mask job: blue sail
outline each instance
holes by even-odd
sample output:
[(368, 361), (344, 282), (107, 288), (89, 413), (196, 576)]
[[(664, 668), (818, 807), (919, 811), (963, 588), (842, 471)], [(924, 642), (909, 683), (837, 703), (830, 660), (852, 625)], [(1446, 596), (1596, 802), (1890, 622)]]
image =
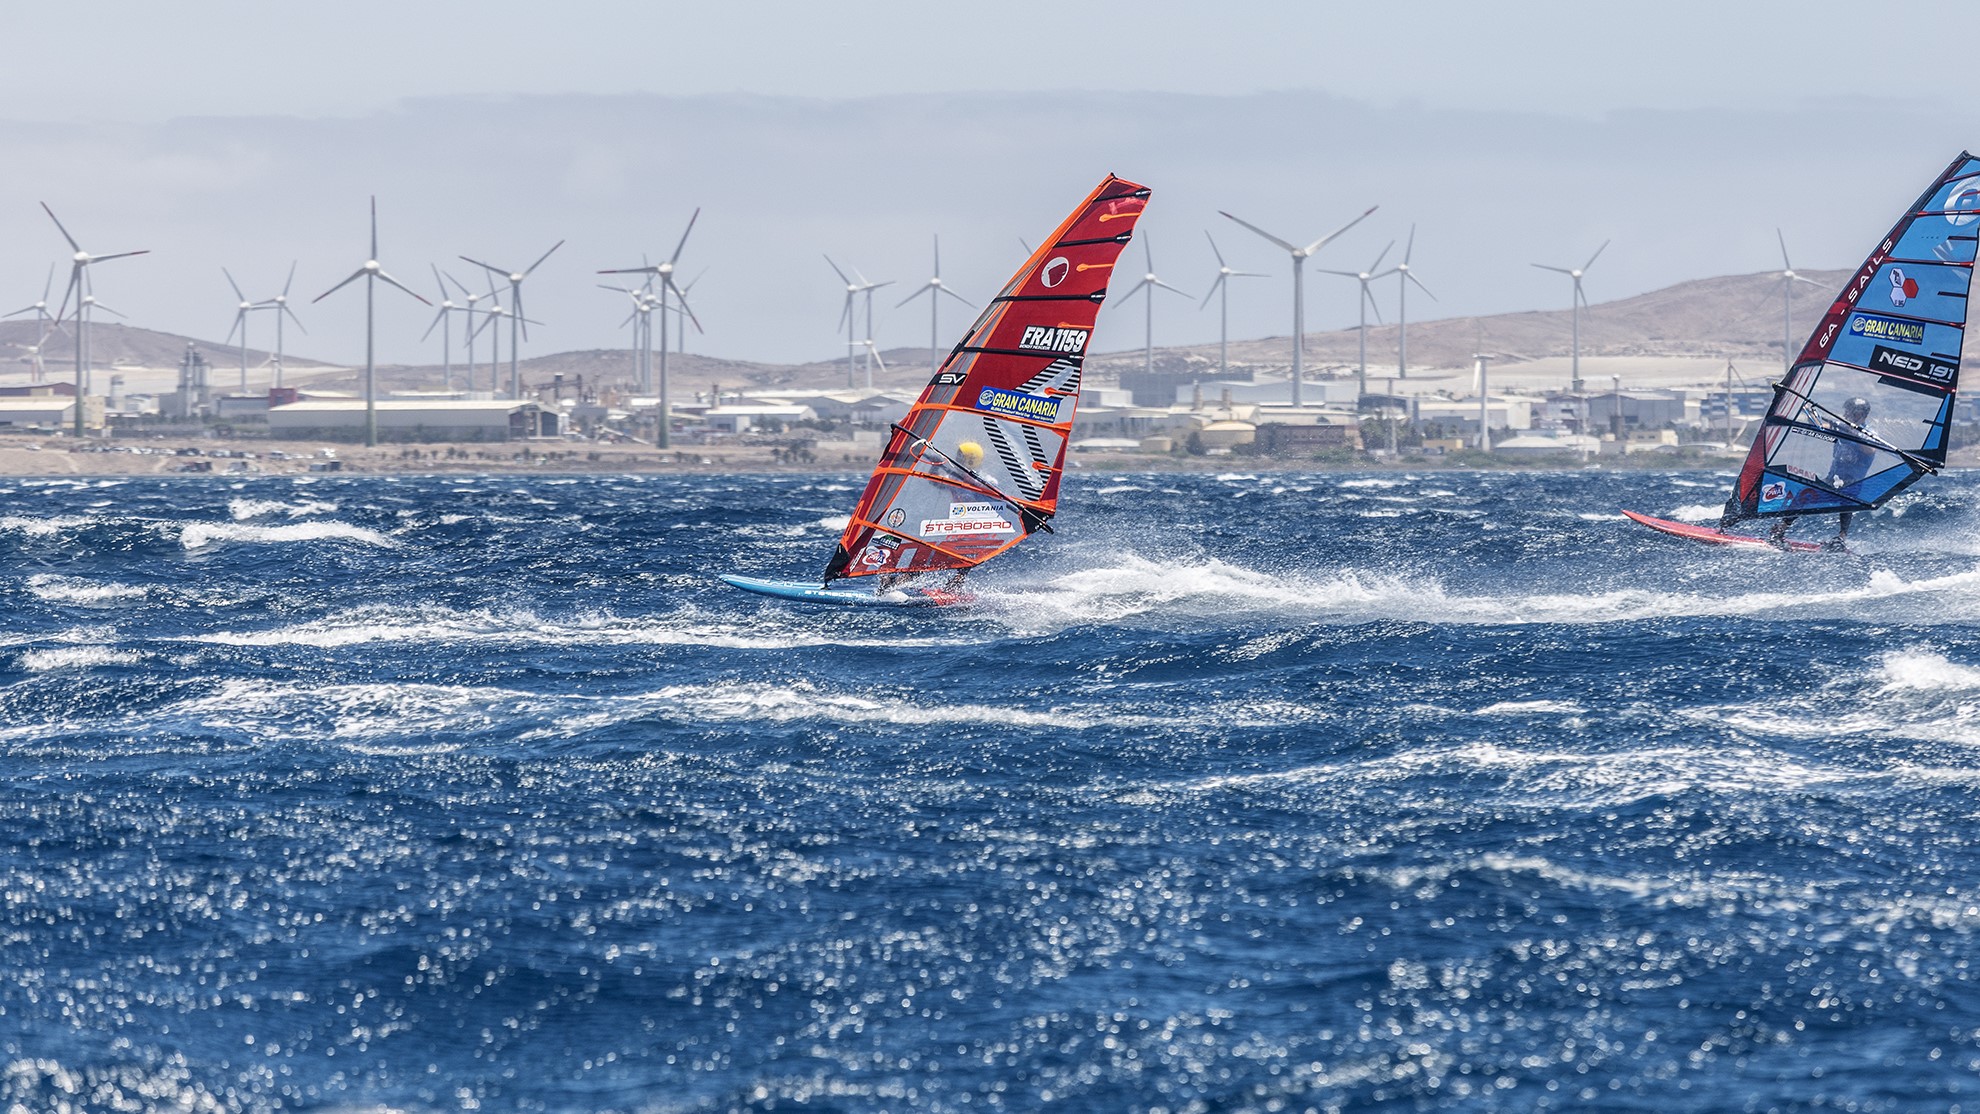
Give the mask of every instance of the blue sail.
[(1856, 272), (1823, 316), (1789, 373), (1775, 387), (1775, 400), (1745, 462), (1727, 509), (1727, 522), (1754, 517), (1848, 512), (1872, 509), (1944, 465), (1966, 323), (1969, 289), (1980, 231), (1980, 160), (1963, 151), (1912, 205)]

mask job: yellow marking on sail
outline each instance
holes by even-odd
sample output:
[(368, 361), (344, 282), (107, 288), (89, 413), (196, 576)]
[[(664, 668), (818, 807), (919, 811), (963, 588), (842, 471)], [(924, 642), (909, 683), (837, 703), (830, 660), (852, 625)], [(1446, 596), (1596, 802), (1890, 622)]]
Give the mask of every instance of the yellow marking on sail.
[(1076, 270), (1083, 272), (1089, 269), (1112, 269), (1115, 264), (1109, 263), (1083, 263), (1076, 266)]

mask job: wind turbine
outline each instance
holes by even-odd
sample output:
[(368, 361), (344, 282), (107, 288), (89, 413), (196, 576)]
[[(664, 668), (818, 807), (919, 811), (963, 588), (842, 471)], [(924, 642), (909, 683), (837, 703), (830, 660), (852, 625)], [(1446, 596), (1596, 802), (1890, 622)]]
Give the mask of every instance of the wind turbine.
[(1146, 292), (1145, 372), (1152, 374), (1152, 328), (1154, 288), (1165, 289), (1186, 297), (1185, 293), (1161, 280), (1154, 272), (1152, 261), (1152, 248), (1144, 238), (1144, 250), (1147, 270), (1142, 278), (1122, 299), (1122, 304), (1137, 293)]
[(431, 303), (386, 273), (377, 259), (377, 231), (375, 194), (370, 199), (370, 252), (365, 262), (348, 277), (313, 300), (319, 302), (338, 290), (361, 278), (365, 280), (366, 299), (365, 444), (374, 447), (377, 443), (375, 383), (375, 351), (374, 294), (376, 281), (382, 280), (427, 305)]
[(62, 303), (55, 317), (59, 321), (66, 311), (69, 297), (73, 294), (77, 299), (77, 328), (75, 362), (75, 378), (76, 400), (74, 412), (74, 433), (79, 439), (84, 433), (84, 405), (88, 390), (87, 345), (88, 305), (95, 304), (86, 276), (89, 266), (113, 259), (146, 254), (148, 249), (94, 256), (83, 251), (45, 202), (41, 202), (43, 208), (73, 250), (71, 275)]
[(1389, 242), (1368, 269), (1358, 272), (1351, 272), (1322, 269), (1322, 273), (1337, 275), (1357, 279), (1359, 288), (1359, 309), (1358, 332), (1359, 353), (1358, 396), (1365, 397), (1367, 392), (1366, 334), (1366, 319), (1369, 309), (1374, 309), (1378, 322), (1381, 323), (1381, 316), (1370, 287), (1371, 283), (1401, 268), (1394, 268), (1390, 271), (1379, 271), (1381, 263), (1393, 246), (1393, 241)]
[(1407, 323), (1406, 302), (1408, 285), (1412, 282), (1435, 302), (1435, 297), (1411, 271), (1409, 261), (1413, 252), (1415, 225), (1412, 224), (1403, 259), (1393, 270), (1399, 274), (1399, 293), (1398, 378), (1406, 378), (1407, 356)]
[(284, 317), (295, 320), (299, 328), (308, 333), (289, 305), (288, 298), (297, 264), (293, 261), (281, 292), (275, 296), (258, 303), (258, 307), (273, 309), (276, 317), (276, 344), (273, 356), (273, 386), (280, 389), (284, 381)]
[(511, 272), (464, 256), (460, 258), (499, 277), (506, 278), (511, 291), (511, 326), (510, 397), (517, 400), (521, 397), (518, 364), (519, 344), (518, 329), (522, 338), (527, 336), (521, 285), (526, 278), (566, 241), (560, 240), (522, 272)]
[(1291, 256), (1294, 282), (1294, 326), (1292, 380), (1292, 403), (1295, 409), (1302, 407), (1302, 357), (1305, 338), (1303, 300), (1303, 262), (1326, 244), (1372, 214), (1379, 206), (1372, 206), (1366, 211), (1338, 229), (1303, 247), (1296, 246), (1226, 212), (1220, 210), (1221, 214), (1289, 252)]
[[(871, 340), (871, 291), (892, 282), (871, 283), (855, 268), (854, 273), (860, 277), (857, 283), (826, 255), (825, 260), (845, 285), (846, 297), (840, 320), (847, 326), (848, 355), (847, 362), (848, 390), (855, 386), (854, 360), (860, 345), (854, 334), (857, 323), (855, 312), (855, 298), (863, 293), (868, 295), (868, 339)], [(870, 364), (867, 379), (867, 387), (871, 386)]]
[[(455, 305), (447, 293), (447, 282), (452, 276), (443, 276), (436, 266), (430, 264), (436, 284), (442, 296), (436, 315), (421, 339), (425, 341), (436, 326), (441, 327), (443, 335), (443, 381), (447, 390), (452, 391), (451, 366), (451, 316), (457, 313), (472, 312), (469, 308)], [(472, 366), (468, 374), (471, 389)], [(471, 315), (468, 325), (472, 329)], [(453, 280), (458, 287), (458, 280)]]
[(250, 314), (260, 308), (260, 304), (248, 301), (226, 267), (222, 267), (223, 273), (238, 300), (236, 315), (224, 342), (232, 340), (236, 331), (240, 333), (239, 357), (240, 361), (240, 391), (244, 396), (247, 392), (247, 339), (248, 335), (247, 324)]
[(1580, 308), (1587, 304), (1582, 284), (1583, 276), (1610, 241), (1605, 241), (1580, 269), (1572, 269), (1534, 263), (1535, 267), (1569, 275), (1573, 282), (1571, 309), (1572, 346), (1571, 353), (1571, 392), (1579, 394), (1583, 389), (1583, 382), (1579, 369), (1579, 342), (1578, 317)]
[[(485, 317), (488, 311), (479, 309), (475, 304), (485, 297), (492, 297), (493, 291), (486, 294), (477, 294), (450, 274), (445, 277), (463, 294), (465, 301), (463, 309), (467, 316), (466, 336), (464, 345), (467, 357), (466, 387), (470, 391), (474, 390), (474, 374), (478, 366), (474, 354), (474, 340), (479, 331), (474, 322), (474, 315), (481, 312)], [(494, 394), (497, 371), (491, 369), (491, 394)]]
[(896, 308), (901, 308), (916, 298), (926, 295), (930, 298), (931, 318), (931, 375), (938, 371), (942, 354), (938, 344), (940, 339), (938, 319), (940, 297), (945, 294), (972, 308), (977, 307), (943, 284), (940, 274), (939, 259), (939, 234), (934, 239), (934, 268), (932, 277), (914, 292), (898, 302)]
[(1206, 230), (1205, 235), (1219, 264), (1218, 276), (1199, 306), (1199, 310), (1206, 307), (1211, 295), (1220, 295), (1220, 341), (1219, 378), (1227, 378), (1228, 291), (1227, 279), (1234, 277), (1268, 277), (1258, 273), (1237, 271), (1229, 268), (1214, 240)]
[(651, 315), (658, 302), (651, 295), (650, 284), (637, 288), (598, 284), (599, 288), (626, 294), (630, 300), (631, 309), (622, 326), (629, 324), (633, 326), (632, 350), (634, 358), (634, 370), (633, 381), (635, 389), (644, 390), (649, 388), (651, 353)]
[(1777, 226), (1777, 235), (1780, 245), (1783, 262), (1783, 270), (1778, 276), (1781, 280), (1783, 300), (1784, 332), (1784, 344), (1783, 349), (1784, 371), (1791, 371), (1796, 354), (1792, 346), (1791, 292), (1793, 283), (1799, 282), (1811, 285), (1820, 285), (1794, 271), (1790, 262), (1781, 230)]
[(13, 317), (31, 312), (35, 313), (38, 330), (37, 343), (29, 349), (32, 356), (32, 382), (36, 384), (43, 382), (45, 371), (43, 360), (43, 350), (49, 331), (62, 332), (59, 319), (46, 311), (46, 301), (52, 293), (52, 283), (56, 266), (51, 263), (41, 299), (28, 306), (4, 316)]
[[(668, 343), (666, 310), (669, 293), (679, 296), (688, 318), (699, 331), (700, 327), (689, 308), (684, 290), (677, 284), (674, 277), (679, 258), (698, 219), (700, 208), (692, 214), (672, 254), (662, 263), (655, 265), (643, 262), (640, 268), (610, 269), (597, 272), (603, 274), (643, 274), (649, 276), (647, 287), (649, 291), (655, 280), (659, 283), (657, 307), (662, 310), (661, 319), (659, 378), (659, 398), (660, 420), (655, 442), (656, 448), (667, 449), (671, 447), (671, 417), (670, 384), (667, 366)], [(648, 334), (646, 342), (647, 379), (651, 377), (651, 310), (645, 310), (648, 315), (644, 328)], [(650, 291), (645, 297), (653, 300)]]

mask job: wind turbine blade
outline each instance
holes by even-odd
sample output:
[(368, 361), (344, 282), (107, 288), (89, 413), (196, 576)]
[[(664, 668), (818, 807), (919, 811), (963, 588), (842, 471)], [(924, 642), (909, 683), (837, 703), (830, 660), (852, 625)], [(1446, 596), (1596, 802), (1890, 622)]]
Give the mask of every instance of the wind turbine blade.
[(1208, 240), (1215, 256), (1220, 266), (1220, 270), (1227, 268), (1227, 264), (1210, 233), (1205, 229), (1206, 240)]
[(567, 241), (560, 240), (544, 253), (522, 273), (525, 278)]
[(370, 196), (370, 249), (369, 260), (376, 261), (378, 253), (377, 238), (376, 199), (374, 194)]
[(1262, 273), (1234, 271), (1230, 273), (1232, 277), (1270, 277), (1269, 275)]
[(651, 266), (643, 266), (638, 268), (600, 270), (594, 273), (601, 274), (657, 274), (658, 268)]
[(1820, 283), (1797, 274), (1794, 276), (1793, 281), (1804, 283), (1809, 285), (1820, 286)]
[(939, 279), (940, 271), (939, 238), (939, 233), (933, 236), (933, 276)]
[(681, 310), (685, 312), (688, 319), (695, 326), (697, 333), (705, 333), (694, 313), (683, 288), (673, 282), (670, 274), (664, 278), (664, 285), (672, 290), (680, 302)]
[(127, 315), (99, 301), (92, 303), (93, 309), (99, 309), (110, 313), (118, 317), (127, 318)]
[(944, 285), (943, 287), (937, 288), (940, 294), (945, 294), (972, 308), (978, 308), (974, 303), (963, 297)]
[(1372, 206), (1361, 214), (1334, 231), (1308, 245), (1304, 250), (1304, 254), (1311, 255), (1326, 243), (1347, 231), (1376, 211), (1379, 206)]
[(1220, 214), (1290, 252), (1297, 252), (1298, 248), (1294, 245), (1275, 236), (1252, 224), (1234, 216), (1228, 212), (1219, 210)]
[(848, 286), (854, 285), (851, 279), (847, 277), (844, 271), (828, 256), (822, 256), (828, 264), (843, 282)]
[(448, 311), (447, 307), (442, 306), (436, 313), (428, 328), (422, 335), (420, 339), (422, 342), (426, 340), (434, 329), (438, 327)]
[(1407, 266), (1413, 252), (1413, 242), (1416, 225), (1412, 223), (1402, 262), (1404, 266)]
[(1779, 243), (1783, 262), (1783, 267), (1784, 271), (1791, 271), (1792, 267), (1788, 257), (1788, 253), (1785, 245), (1784, 236), (1781, 229), (1777, 226), (1777, 239)]
[(1316, 273), (1335, 275), (1360, 279), (1361, 272), (1351, 272), (1339, 270), (1320, 268), (1313, 268)]
[(365, 276), (368, 272), (364, 268), (360, 268), (348, 277), (311, 301), (319, 302), (324, 298), (354, 281)]
[(941, 289), (928, 282), (896, 304), (894, 308), (900, 308), (924, 294), (930, 294)]
[(140, 255), (149, 253), (149, 248), (144, 250), (125, 252), (92, 257), (90, 261), (91, 265), (110, 260)]
[(41, 206), (55, 224), (58, 230), (74, 251), (80, 253), (82, 250), (79, 245), (69, 233), (45, 202), (41, 202)]
[(1555, 266), (1534, 263), (1530, 265), (1539, 268), (1560, 273), (1572, 275), (1572, 270)]
[(447, 301), (448, 297), (446, 284), (439, 271), (437, 265), (429, 264), (436, 282), (436, 285), (441, 293), (443, 302)]
[(842, 326), (847, 324), (852, 311), (853, 295), (848, 291), (842, 310), (843, 311), (837, 325)]
[(282, 295), (285, 299), (290, 291), (297, 267), (297, 262), (293, 261), (282, 291)]
[(1392, 239), (1377, 257), (1367, 270), (1372, 274), (1379, 271), (1381, 263), (1386, 257), (1388, 251), (1392, 249), (1394, 245), (1394, 241)]
[(1581, 270), (1585, 272), (1606, 248), (1611, 241), (1606, 241), (1590, 257), (1588, 261)]
[(422, 303), (428, 305), (432, 305), (429, 301), (398, 281), (381, 269), (375, 272), (378, 279), (386, 282), (390, 285), (403, 291)]
[(227, 268), (223, 267), (223, 276), (225, 276), (236, 297), (238, 302), (246, 302), (247, 300), (236, 282), (232, 277)]
[(462, 254), (459, 258), (481, 268), (490, 273), (506, 279), (508, 272), (490, 265), (473, 259)]
[(445, 278), (453, 283), (456, 288), (459, 289), (463, 296), (467, 298), (473, 298), (477, 296), (456, 278), (449, 273), (442, 272)]
[(670, 264), (677, 263), (680, 255), (691, 232), (699, 216), (700, 208), (696, 208), (690, 219), (673, 253), (668, 260)]
[(1433, 301), (1438, 301), (1436, 297), (1417, 277), (1414, 272), (1405, 272), (1408, 281), (1416, 285), (1425, 294), (1431, 297)]
[(1182, 295), (1186, 298), (1191, 297), (1183, 291), (1161, 280), (1157, 279), (1153, 284), (1154, 285), (1178, 294)]
[(2, 316), (9, 318), (37, 310), (44, 307), (45, 303), (38, 303)]
[(307, 331), (300, 319), (285, 302), (280, 308), (295, 324), (297, 328), (307, 335)]
[(52, 293), (52, 283), (54, 275), (56, 271), (57, 264), (51, 262), (44, 288), (43, 304)]
[(1199, 305), (1199, 310), (1206, 308), (1208, 302), (1224, 284), (1227, 275), (1220, 272), (1217, 279), (1213, 283), (1204, 296)]
[(1379, 324), (1385, 324), (1379, 309), (1379, 304), (1368, 286), (1364, 283), (1361, 293), (1368, 306), (1373, 312)]
[(223, 337), (223, 344), (230, 344), (236, 332), (242, 331), (242, 327), (245, 321), (246, 311), (238, 310), (228, 333)]
[(72, 267), (71, 280), (65, 288), (65, 293), (55, 318), (58, 322), (65, 317), (67, 304), (72, 294), (77, 296), (80, 313), (80, 278), (83, 272), (83, 266), (79, 263), (74, 263)]

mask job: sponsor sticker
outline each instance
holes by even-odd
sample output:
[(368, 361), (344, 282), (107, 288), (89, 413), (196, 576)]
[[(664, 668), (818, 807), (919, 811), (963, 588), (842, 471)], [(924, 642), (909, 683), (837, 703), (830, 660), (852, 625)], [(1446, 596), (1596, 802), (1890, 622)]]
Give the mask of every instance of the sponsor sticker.
[(1090, 336), (1090, 330), (1070, 327), (1058, 327), (1033, 325), (1025, 328), (1019, 342), (1020, 349), (1060, 353), (1082, 353)]
[(885, 522), (887, 526), (897, 528), (904, 523), (906, 516), (904, 509), (896, 507), (886, 515)]
[(961, 384), (966, 377), (966, 373), (954, 371), (942, 371), (935, 376), (933, 383), (938, 386), (953, 386)]
[(1957, 371), (1957, 364), (1938, 359), (1905, 352), (1877, 344), (1873, 349), (1868, 365), (1871, 370), (1934, 383), (1951, 383)]
[(1063, 256), (1058, 256), (1049, 260), (1041, 270), (1041, 282), (1047, 288), (1054, 288), (1063, 283), (1070, 273), (1072, 268), (1069, 259)]
[(1000, 415), (1049, 422), (1057, 421), (1061, 399), (1034, 395), (992, 387), (985, 387), (979, 394), (976, 405), (977, 409)]
[(950, 503), (947, 518), (922, 520), (919, 533), (923, 537), (943, 537), (985, 534), (1013, 534), (1017, 532), (1012, 523), (1004, 517), (997, 504), (985, 502)]
[(1925, 327), (1923, 323), (1896, 319), (1865, 313), (1857, 313), (1850, 317), (1847, 328), (1850, 335), (1899, 343), (1922, 344), (1925, 338)]
[(1894, 307), (1904, 307), (1909, 299), (1917, 296), (1919, 289), (1917, 281), (1906, 276), (1901, 268), (1893, 267), (1889, 273), (1892, 288), (1889, 296)]
[(1777, 502), (1786, 499), (1786, 488), (1784, 483), (1778, 482), (1768, 483), (1763, 488), (1761, 498), (1763, 502)]
[(877, 539), (863, 548), (857, 562), (861, 567), (869, 569), (876, 569), (884, 567), (890, 559), (892, 547)]

